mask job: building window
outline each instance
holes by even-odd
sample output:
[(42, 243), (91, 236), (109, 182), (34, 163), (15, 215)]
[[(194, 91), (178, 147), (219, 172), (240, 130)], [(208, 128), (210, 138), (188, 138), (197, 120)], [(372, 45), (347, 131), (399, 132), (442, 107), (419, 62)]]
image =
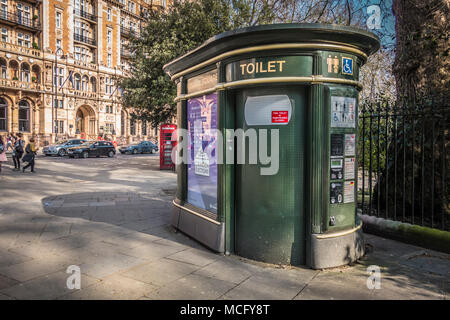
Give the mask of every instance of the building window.
[(62, 133), (60, 134), (64, 133), (64, 121), (62, 120), (54, 120), (54, 128), (53, 132), (56, 133), (56, 132), (58, 133)]
[(113, 107), (108, 105), (107, 104), (105, 112), (111, 114), (113, 114)]
[(107, 55), (107, 66), (110, 67), (111, 67), (112, 63), (112, 56), (109, 52)]
[(2, 79), (7, 79), (7, 64), (5, 59), (1, 58), (0, 57), (0, 62), (1, 74), (0, 74)]
[(21, 66), (21, 71), (20, 76), (21, 74), (21, 79), (19, 79), (23, 82), (30, 82), (30, 66), (26, 63), (22, 63)]
[(0, 99), (0, 131), (6, 131), (7, 129), (7, 104), (5, 99), (1, 98)]
[(80, 90), (81, 88), (81, 76), (79, 74), (75, 74), (75, 75), (74, 79), (75, 77), (74, 89), (76, 90)]
[(81, 86), (82, 84), (81, 88), (82, 90), (87, 92), (88, 90), (88, 86), (89, 80), (87, 76), (86, 75), (82, 77), (82, 81)]
[(161, 6), (164, 8), (166, 8), (167, 4), (166, 5), (166, 0), (161, 0)]
[(105, 132), (108, 133), (113, 133), (114, 131), (114, 124), (110, 123), (106, 123), (105, 126)]
[(110, 45), (112, 41), (112, 30), (108, 28), (107, 31), (107, 44)]
[(91, 90), (92, 92), (96, 92), (96, 79), (95, 77), (91, 77), (90, 81), (91, 83)]
[(63, 109), (63, 100), (54, 99), (54, 105), (56, 109)]
[(26, 25), (31, 26), (30, 13), (30, 6), (27, 6), (20, 3), (18, 3), (17, 6), (17, 15), (18, 23)]
[(112, 21), (112, 12), (111, 8), (107, 8), (107, 19), (108, 21)]
[(53, 79), (54, 85), (57, 85), (62, 86), (64, 79), (64, 68), (54, 68), (54, 81)]
[(56, 11), (55, 21), (56, 27), (57, 29), (61, 28), (62, 14), (60, 11)]
[(19, 46), (23, 46), (29, 48), (30, 46), (30, 35), (28, 34), (23, 34), (22, 32), (18, 32), (17, 35), (17, 43)]
[(106, 94), (111, 94), (112, 92), (113, 83), (112, 78), (106, 77), (105, 78), (105, 90)]
[(23, 100), (19, 102), (19, 131), (24, 132), (29, 132), (30, 130), (30, 107), (28, 102)]
[(2, 28), (1, 31), (1, 41), (4, 42), (8, 42), (8, 29), (6, 28)]
[(130, 120), (130, 135), (136, 135), (136, 121), (131, 119)]
[(130, 1), (128, 3), (128, 11), (133, 12), (131, 13), (135, 13), (135, 3)]
[(144, 121), (142, 121), (142, 136), (146, 136), (147, 134), (147, 123), (144, 119)]
[(1, 3), (0, 14), (3, 19), (6, 19), (7, 18), (8, 6), (7, 0), (1, 0)]
[(56, 47), (57, 49), (62, 48), (62, 41), (59, 39), (57, 39), (56, 42)]

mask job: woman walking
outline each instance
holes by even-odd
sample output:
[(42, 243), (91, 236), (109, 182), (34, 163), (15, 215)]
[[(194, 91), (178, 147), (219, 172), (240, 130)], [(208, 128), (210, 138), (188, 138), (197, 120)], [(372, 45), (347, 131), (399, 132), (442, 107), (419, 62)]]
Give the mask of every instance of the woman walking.
[(0, 174), (2, 170), (2, 163), (7, 161), (6, 153), (7, 145), (6, 147), (5, 142), (2, 136), (0, 134)]
[(23, 139), (22, 138), (22, 134), (20, 133), (18, 133), (14, 144), (13, 156), (13, 160), (15, 168), (14, 171), (20, 171), (20, 159), (22, 158), (24, 151), (24, 145), (25, 143)]
[(28, 163), (27, 165), (23, 167), (22, 171), (25, 172), (25, 170), (29, 167), (31, 167), (31, 172), (35, 173), (34, 169), (35, 161), (35, 155), (36, 151), (35, 142), (34, 138), (30, 138), (30, 142), (28, 144), (25, 149), (26, 154), (23, 158), (22, 160), (25, 162), (29, 162)]

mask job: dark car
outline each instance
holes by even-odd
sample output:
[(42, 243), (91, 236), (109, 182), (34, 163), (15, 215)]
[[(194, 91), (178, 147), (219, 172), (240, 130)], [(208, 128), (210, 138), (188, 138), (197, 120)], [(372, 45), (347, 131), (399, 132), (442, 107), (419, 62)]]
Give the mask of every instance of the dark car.
[(80, 139), (71, 139), (67, 140), (63, 140), (59, 141), (52, 145), (47, 146), (43, 148), (43, 153), (47, 156), (57, 155), (62, 157), (63, 156), (67, 155), (67, 150), (70, 148), (76, 147), (86, 142), (86, 140)]
[(143, 141), (139, 143), (131, 145), (125, 146), (120, 147), (119, 151), (123, 154), (152, 153), (158, 152), (158, 146), (153, 143), (149, 141)]
[(112, 142), (104, 141), (90, 141), (77, 147), (68, 149), (68, 156), (72, 158), (76, 157), (81, 158), (96, 157), (105, 156), (112, 157), (115, 155), (116, 151)]

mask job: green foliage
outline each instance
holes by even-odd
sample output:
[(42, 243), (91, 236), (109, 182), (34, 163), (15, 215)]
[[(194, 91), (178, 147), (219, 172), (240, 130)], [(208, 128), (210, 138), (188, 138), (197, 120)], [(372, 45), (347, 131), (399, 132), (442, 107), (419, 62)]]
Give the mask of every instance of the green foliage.
[(149, 12), (147, 25), (140, 37), (132, 40), (128, 48), (134, 53), (134, 58), (131, 68), (131, 77), (121, 79), (119, 84), (123, 91), (123, 105), (133, 110), (132, 116), (149, 122), (156, 126), (169, 120), (175, 115), (175, 106), (174, 99), (176, 95), (175, 85), (163, 71), (163, 66), (173, 59), (184, 54), (198, 46), (211, 37), (222, 32), (241, 27), (270, 23), (274, 20), (274, 15), (268, 0), (259, 1), (243, 0), (200, 0), (196, 1), (174, 1), (173, 5), (166, 10), (162, 10)]

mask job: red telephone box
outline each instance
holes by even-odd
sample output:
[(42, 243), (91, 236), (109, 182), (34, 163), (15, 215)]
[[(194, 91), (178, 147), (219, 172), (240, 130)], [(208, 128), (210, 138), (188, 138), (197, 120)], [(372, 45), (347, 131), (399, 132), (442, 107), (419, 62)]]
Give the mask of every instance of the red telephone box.
[(176, 135), (176, 131), (177, 127), (173, 124), (163, 124), (160, 129), (160, 169), (170, 169), (175, 170), (175, 165), (172, 161), (172, 149), (176, 146), (177, 142)]

